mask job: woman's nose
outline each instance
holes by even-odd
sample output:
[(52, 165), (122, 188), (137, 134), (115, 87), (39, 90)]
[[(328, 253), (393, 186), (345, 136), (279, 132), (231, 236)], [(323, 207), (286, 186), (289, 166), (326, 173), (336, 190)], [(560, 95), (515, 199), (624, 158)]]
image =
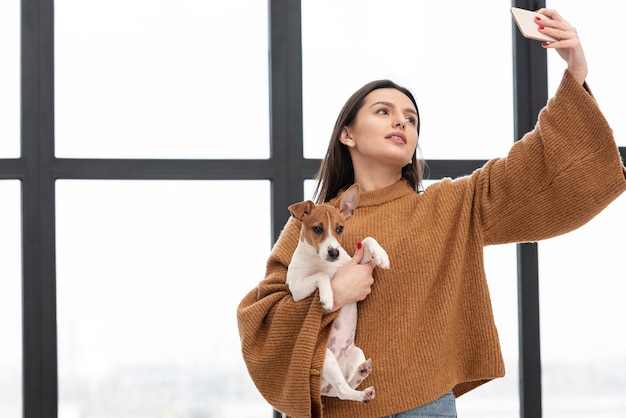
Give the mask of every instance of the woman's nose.
[(404, 128), (406, 121), (403, 116), (398, 116), (400, 117), (395, 118), (393, 127), (399, 127)]

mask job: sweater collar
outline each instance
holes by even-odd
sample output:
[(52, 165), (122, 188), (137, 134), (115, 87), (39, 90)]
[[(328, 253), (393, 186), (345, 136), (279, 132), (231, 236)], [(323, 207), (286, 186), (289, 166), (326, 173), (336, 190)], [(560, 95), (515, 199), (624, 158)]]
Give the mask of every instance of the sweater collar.
[(416, 193), (404, 179), (402, 179), (393, 184), (381, 189), (370, 191), (362, 191), (359, 196), (357, 207), (365, 207), (376, 206), (384, 204), (411, 194)]

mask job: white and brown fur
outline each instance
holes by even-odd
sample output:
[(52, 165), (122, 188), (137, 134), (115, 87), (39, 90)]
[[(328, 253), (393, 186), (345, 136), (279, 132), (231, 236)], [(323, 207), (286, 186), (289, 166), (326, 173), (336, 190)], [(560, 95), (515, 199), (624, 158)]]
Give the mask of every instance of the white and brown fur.
[[(345, 222), (353, 213), (359, 194), (359, 185), (355, 184), (345, 191), (339, 199), (336, 207), (329, 204), (316, 205), (310, 200), (291, 205), (289, 209), (293, 217), (302, 221), (300, 239), (289, 266), (287, 276), (287, 281), (294, 300), (299, 301), (311, 295), (319, 288), (320, 302), (325, 309), (330, 310), (334, 304), (331, 280), (337, 270), (351, 259), (339, 243), (338, 237), (343, 230)], [(355, 389), (372, 371), (372, 359), (366, 359), (362, 350), (354, 344), (357, 319), (357, 303), (344, 304), (333, 324), (324, 364), (321, 389), (322, 395), (367, 403), (375, 397), (373, 386), (360, 391)], [(365, 264), (374, 258), (377, 265), (385, 269), (389, 268), (389, 259), (387, 254), (374, 238), (368, 237), (362, 240), (365, 252), (361, 263)]]

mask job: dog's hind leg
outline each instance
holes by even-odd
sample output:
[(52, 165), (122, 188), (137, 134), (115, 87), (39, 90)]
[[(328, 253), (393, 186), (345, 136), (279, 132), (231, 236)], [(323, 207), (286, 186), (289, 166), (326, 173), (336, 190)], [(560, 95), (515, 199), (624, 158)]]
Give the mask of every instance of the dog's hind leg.
[(359, 386), (364, 379), (368, 377), (371, 373), (373, 368), (371, 359), (368, 359), (357, 365), (351, 372), (347, 380), (350, 387), (355, 388)]
[(346, 380), (340, 367), (333, 353), (328, 348), (324, 364), (322, 384), (322, 395), (327, 396), (334, 396), (340, 399), (358, 401), (367, 403), (374, 398), (375, 392), (373, 387), (368, 387), (362, 391), (358, 391), (351, 387)]

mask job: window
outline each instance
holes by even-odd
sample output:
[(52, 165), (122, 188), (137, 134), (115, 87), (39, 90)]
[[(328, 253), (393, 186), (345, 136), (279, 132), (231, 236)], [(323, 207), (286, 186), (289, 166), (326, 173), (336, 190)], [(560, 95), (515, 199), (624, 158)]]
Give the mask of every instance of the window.
[(19, 25), (20, 13), (18, 1), (5, 1), (0, 4), (0, 53), (3, 63), (0, 67), (0, 111), (0, 158), (14, 158), (19, 156), (19, 137), (20, 115), (19, 111), (20, 95), (20, 41), (20, 34)]
[[(513, 141), (513, 120), (510, 4), (495, 0), (483, 2), (479, 8), (471, 2), (455, 2), (452, 14), (450, 2), (418, 2), (402, 0), (387, 1), (383, 7), (378, 3), (355, 0), (338, 2), (303, 0), (302, 5), (304, 143), (305, 156), (312, 158), (323, 157), (337, 115), (348, 96), (367, 82), (377, 79), (389, 78), (410, 89), (416, 98), (422, 121), (420, 144), (424, 159), (484, 159), (505, 154)], [(487, 113), (489, 117), (489, 128), (483, 126)]]
[[(303, 1), (303, 91), (305, 156), (322, 158), (325, 154), (336, 116), (347, 98), (362, 85), (374, 79), (389, 78), (407, 87), (413, 92), (419, 107), (421, 122), (420, 147), (425, 160), (487, 158), (505, 155), (513, 142), (513, 115), (511, 51), (512, 38), (509, 4), (492, 1), (477, 8), (471, 3), (455, 3), (456, 12), (450, 16), (450, 4), (445, 2), (414, 2), (398, 0), (381, 5), (354, 0), (341, 2), (323, 1)], [(460, 416), (485, 417), (489, 412), (500, 418), (519, 416), (518, 373), (517, 300), (516, 251), (514, 245), (486, 248), (485, 259), (497, 326), (500, 334), (507, 375), (459, 399), (458, 408)], [(442, 16), (451, 19), (455, 16), (464, 16), (454, 22), (454, 31), (434, 29), (433, 20)], [(488, 129), (483, 123), (486, 114), (490, 114)], [(484, 42), (485, 48), (476, 48), (477, 42)], [(468, 67), (464, 64), (477, 62), (481, 65)], [(484, 25), (476, 24), (481, 21), (490, 22)], [(311, 197), (312, 185), (306, 196)], [(463, 31), (468, 36), (458, 37)]]
[[(270, 242), (269, 181), (72, 181), (57, 182), (57, 212), (59, 376), (59, 417), (86, 416), (230, 416), (245, 417), (271, 416), (271, 409), (258, 393), (247, 374), (240, 352), (235, 312), (240, 299), (262, 279)], [(255, 202), (253, 211), (249, 210), (251, 201)]]
[(15, 418), (21, 417), (22, 374), (21, 361), (22, 340), (21, 335), (21, 275), (20, 263), (21, 259), (20, 218), (20, 185), (18, 181), (8, 180), (1, 180), (0, 185), (0, 242), (0, 332), (3, 342), (0, 346), (0, 417)]
[(127, 158), (267, 158), (269, 154), (267, 35), (267, 3), (252, 0), (233, 2), (209, 2), (201, 0), (184, 0), (172, 2), (132, 1), (87, 2), (78, 0), (60, 0), (55, 2), (56, 153), (57, 157)]
[[(544, 417), (549, 418), (598, 416), (617, 418), (626, 414), (626, 343), (619, 333), (620, 319), (626, 317), (626, 307), (619, 296), (626, 293), (623, 264), (625, 227), (623, 217), (626, 212), (626, 195), (622, 195), (598, 216), (582, 227), (568, 234), (539, 243), (542, 363)], [(613, 129), (618, 146), (626, 146), (626, 122), (622, 116), (623, 112), (622, 98), (626, 91), (621, 72), (614, 66), (614, 54), (599, 46), (608, 39), (617, 44), (626, 41), (626, 34), (620, 29), (622, 24), (620, 17), (626, 10), (626, 4), (610, 0), (594, 3), (594, 8), (582, 1), (549, 0), (548, 7), (557, 9), (566, 19), (577, 27), (589, 65), (588, 83), (602, 110)], [(549, 91), (555, 92), (565, 67), (563, 61), (554, 54), (549, 54)], [(610, 9), (610, 13), (601, 12)]]
[[(270, 246), (288, 217), (287, 205), (301, 198), (301, 182), (305, 183), (306, 198), (311, 197), (312, 181), (305, 181), (325, 152), (335, 116), (351, 92), (373, 78), (390, 78), (414, 91), (422, 118), (421, 149), (436, 178), (506, 153), (513, 141), (513, 118), (510, 5), (492, 0), (478, 7), (460, 2), (418, 2), (394, 0), (381, 5), (353, 0), (206, 2), (202, 0), (103, 2), (21, 0), (0, 4), (0, 92), (0, 251), (0, 332), (10, 343), (0, 347), (0, 417), (17, 418), (68, 418), (80, 416), (270, 416), (272, 411), (253, 386), (241, 359), (234, 312), (243, 295), (261, 279)], [(625, 315), (615, 295), (624, 293), (620, 248), (603, 243), (623, 240), (624, 195), (588, 225), (568, 235), (540, 243), (544, 397), (546, 418), (590, 416), (589, 406), (607, 418), (625, 415), (624, 346), (611, 322)], [(459, 399), (459, 414), (465, 417), (519, 417), (515, 246), (486, 247), (485, 262), (508, 375)], [(612, 50), (596, 46), (625, 39), (618, 29), (621, 3), (614, 0), (588, 1), (549, 1), (579, 27), (590, 63), (590, 85), (623, 147), (626, 136), (620, 101), (625, 92)], [(552, 93), (564, 66), (554, 53), (548, 56)], [(458, 16), (465, 19), (439, 30), (438, 22)], [(585, 259), (585, 269), (571, 261)], [(491, 128), (482, 129), (487, 114)]]
[[(623, 103), (622, 99), (626, 94), (626, 85), (623, 81), (623, 74), (615, 63), (615, 56), (609, 48), (602, 48), (601, 45), (610, 39), (612, 43), (622, 42), (626, 40), (626, 34), (622, 29), (623, 22), (621, 18), (626, 11), (626, 4), (613, 0), (605, 0), (594, 2), (592, 7), (586, 2), (582, 0), (547, 0), (548, 7), (555, 8), (573, 24), (575, 25), (580, 36), (589, 66), (589, 73), (588, 80), (590, 87), (602, 110), (613, 129), (617, 144), (621, 147), (626, 146), (626, 121), (623, 117)], [(556, 90), (565, 67), (562, 60), (555, 54), (548, 54), (549, 82), (549, 88), (551, 93)], [(597, 21), (601, 15), (604, 22)], [(602, 12), (610, 9), (610, 13)]]

